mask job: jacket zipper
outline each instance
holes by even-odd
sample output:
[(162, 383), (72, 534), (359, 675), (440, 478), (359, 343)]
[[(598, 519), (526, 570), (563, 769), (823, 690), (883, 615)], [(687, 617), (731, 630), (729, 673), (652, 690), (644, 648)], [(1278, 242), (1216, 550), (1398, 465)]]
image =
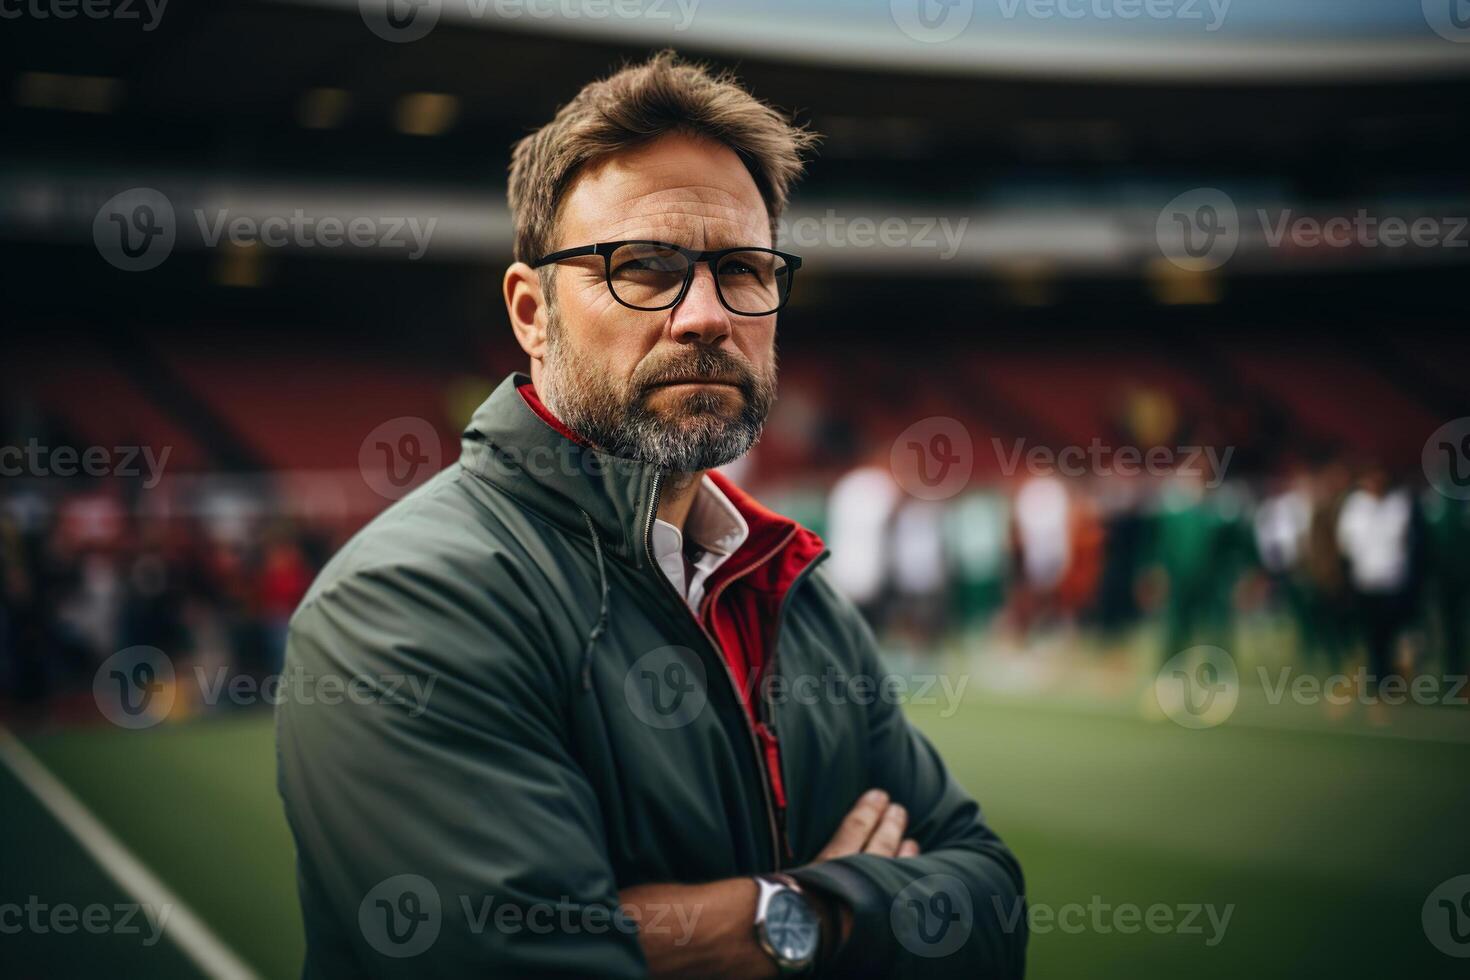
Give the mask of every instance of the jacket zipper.
[(656, 577), (694, 620), (722, 667), (741, 706), (740, 713), (748, 735), (759, 772), (763, 800), (777, 870), (782, 866), (783, 848), (783, 837), (779, 828), (775, 808), (771, 797), (770, 778), (764, 758), (764, 750), (755, 728), (751, 722), (737, 681), (730, 669), (716, 638), (706, 629), (701, 618), (693, 614), (686, 601), (680, 598), (661, 571), (653, 555), (651, 537), (652, 525), (655, 517), (662, 473), (655, 473), (651, 488), (649, 509), (644, 528), (645, 551), (652, 568), (660, 572)]
[[(769, 660), (763, 666), (765, 675), (770, 676), (777, 668), (779, 640), (785, 614), (791, 597), (810, 572), (826, 557), (828, 552), (824, 551), (812, 559), (793, 579), (782, 598), (771, 640)], [(707, 595), (701, 605), (700, 626), (703, 622), (702, 613), (713, 604), (730, 584), (750, 574), (785, 548), (796, 533), (795, 529), (766, 555), (720, 585), (713, 594)], [(775, 760), (779, 762), (779, 740), (769, 699), (766, 695), (769, 689), (766, 685), (758, 685), (762, 690), (757, 706), (760, 725), (775, 751)], [(788, 858), (794, 857), (788, 834), (786, 817), (787, 809), (784, 803), (776, 812), (779, 841), (778, 850)], [(784, 794), (789, 799), (789, 792), (784, 791), (785, 783), (784, 774), (780, 774)], [(763, 740), (761, 747), (763, 751), (767, 747)]]

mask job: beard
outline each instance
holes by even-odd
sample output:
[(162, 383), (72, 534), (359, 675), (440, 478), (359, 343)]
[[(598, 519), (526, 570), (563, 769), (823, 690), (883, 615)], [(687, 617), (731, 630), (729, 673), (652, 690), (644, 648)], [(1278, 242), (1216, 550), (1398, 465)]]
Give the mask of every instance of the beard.
[[(558, 323), (550, 324), (540, 396), (550, 411), (575, 433), (609, 454), (646, 463), (673, 474), (690, 474), (726, 464), (745, 454), (757, 441), (776, 394), (775, 361), (764, 375), (730, 352), (700, 344), (687, 345), (664, 356), (646, 359), (626, 382), (618, 380), (592, 358), (571, 346)], [(661, 383), (697, 378), (725, 381), (734, 387), (698, 388), (660, 388)]]

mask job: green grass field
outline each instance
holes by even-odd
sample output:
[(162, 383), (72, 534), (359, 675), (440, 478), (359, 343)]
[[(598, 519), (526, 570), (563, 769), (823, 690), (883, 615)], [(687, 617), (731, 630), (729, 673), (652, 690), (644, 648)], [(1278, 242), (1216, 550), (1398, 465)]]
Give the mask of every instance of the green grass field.
[[(1084, 710), (1051, 697), (970, 697), (959, 710), (917, 709), (913, 712), (1023, 861), (1036, 916), (1028, 975), (1038, 978), (1446, 977), (1470, 975), (1470, 962), (1441, 954), (1425, 937), (1420, 909), (1436, 884), (1470, 870), (1470, 742), (1441, 732), (1467, 732), (1467, 708), (1406, 708), (1433, 724), (1264, 726), (1243, 704), (1241, 722), (1195, 732), (1148, 716), (1123, 698)], [(100, 728), (33, 736), (26, 742), (35, 755), (235, 951), (265, 977), (295, 977), (303, 951), (292, 872), (292, 847), (275, 794), (271, 718), (266, 714), (247, 714), (131, 732)], [(0, 872), (0, 904), (30, 895), (79, 905), (125, 899), (43, 809), (0, 768), (0, 814), (7, 832)], [(31, 935), (0, 935), (4, 976), (193, 976), (196, 971), (166, 939), (144, 948), (138, 937)], [(1181, 922), (1190, 904), (1232, 910), (1222, 935), (1203, 912), (1193, 921), (1200, 933), (1119, 929), (1132, 923), (1115, 911), (1128, 903), (1142, 910), (1162, 904)]]

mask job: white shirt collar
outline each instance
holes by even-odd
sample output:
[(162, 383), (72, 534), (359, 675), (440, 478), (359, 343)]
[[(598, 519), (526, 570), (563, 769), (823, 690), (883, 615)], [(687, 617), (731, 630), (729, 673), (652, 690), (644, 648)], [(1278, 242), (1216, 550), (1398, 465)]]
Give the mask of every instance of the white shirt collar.
[[(651, 532), (654, 556), (665, 575), (696, 614), (708, 579), (749, 537), (749, 527), (744, 518), (707, 474), (702, 477), (682, 533), (678, 527), (656, 518)], [(686, 562), (683, 552), (685, 534), (702, 551), (694, 562)]]

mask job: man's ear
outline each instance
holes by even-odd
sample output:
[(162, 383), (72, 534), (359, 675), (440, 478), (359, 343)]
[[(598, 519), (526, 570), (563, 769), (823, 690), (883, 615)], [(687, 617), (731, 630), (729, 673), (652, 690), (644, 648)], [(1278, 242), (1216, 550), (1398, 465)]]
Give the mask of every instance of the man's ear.
[(507, 268), (503, 281), (503, 295), (512, 328), (521, 347), (529, 357), (538, 360), (544, 358), (547, 342), (548, 310), (538, 273), (524, 262), (515, 262)]

